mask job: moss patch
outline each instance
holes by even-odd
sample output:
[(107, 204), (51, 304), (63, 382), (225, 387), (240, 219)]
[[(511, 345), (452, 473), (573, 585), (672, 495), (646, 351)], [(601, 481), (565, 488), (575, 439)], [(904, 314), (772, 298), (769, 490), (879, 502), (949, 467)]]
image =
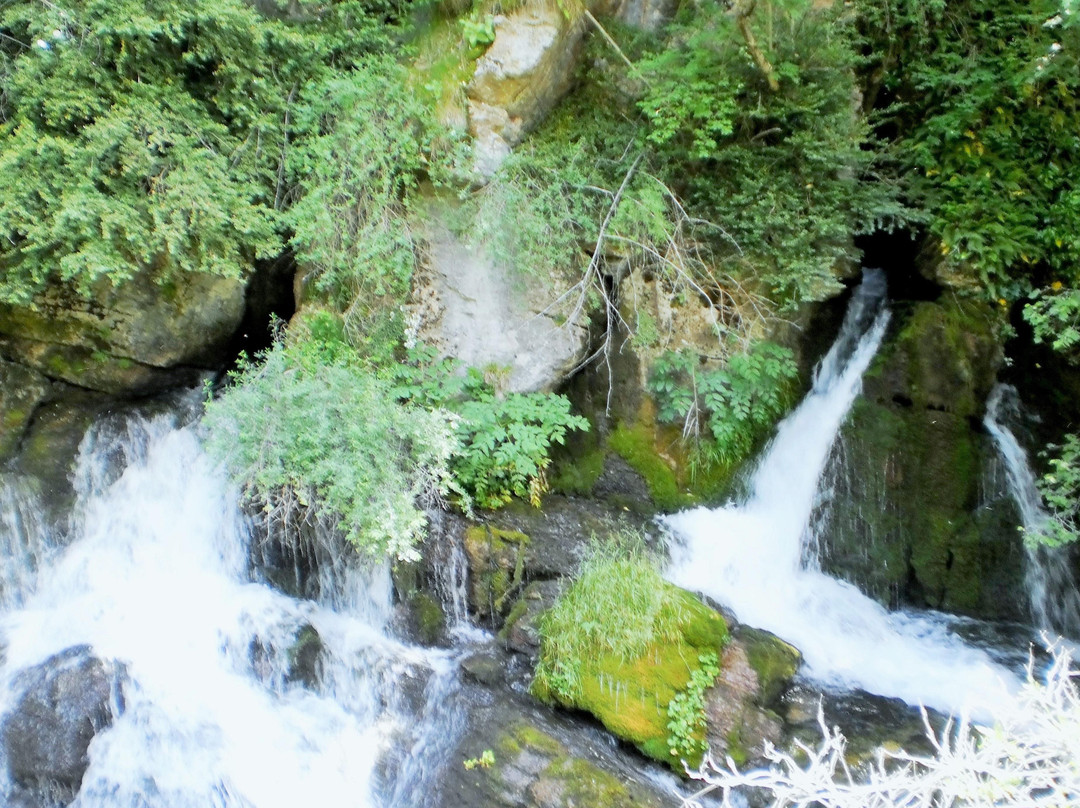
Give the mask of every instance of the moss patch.
[(641, 422), (632, 425), (619, 424), (609, 437), (608, 442), (609, 447), (626, 461), (645, 481), (655, 505), (664, 510), (676, 510), (691, 503), (689, 495), (681, 490), (674, 470), (660, 455), (655, 446), (653, 428)]
[(757, 675), (759, 692), (758, 700), (760, 706), (767, 707), (778, 699), (785, 686), (794, 676), (801, 661), (801, 654), (795, 647), (768, 632), (743, 626), (739, 631), (739, 639), (746, 651), (747, 660)]
[(643, 808), (660, 805), (654, 797), (627, 783), (625, 779), (602, 768), (572, 751), (558, 739), (531, 724), (518, 720), (503, 728), (492, 744), (494, 763), (489, 769), (475, 768), (468, 775), (487, 783), (488, 802), (471, 804), (523, 805), (526, 792), (528, 804), (556, 808)]
[(524, 582), (524, 572), (529, 536), (518, 531), (500, 529), (487, 525), (474, 525), (466, 529), (464, 537), (464, 547), (469, 560), (471, 576), (470, 596), (474, 612), (483, 617), (496, 618), (504, 613), (512, 596), (517, 594)]
[[(645, 754), (669, 765), (682, 774), (682, 764), (670, 756), (667, 706), (677, 694), (685, 690), (694, 671), (700, 668), (699, 655), (710, 651), (719, 653), (728, 639), (728, 627), (720, 615), (703, 604), (692, 594), (666, 583), (672, 595), (670, 608), (677, 612), (682, 635), (676, 642), (652, 643), (637, 658), (625, 659), (607, 653), (577, 661), (581, 686), (572, 698), (554, 692), (538, 682), (534, 683), (533, 693), (542, 699), (589, 712), (616, 736), (633, 744)], [(694, 768), (701, 762), (697, 759), (687, 761)]]

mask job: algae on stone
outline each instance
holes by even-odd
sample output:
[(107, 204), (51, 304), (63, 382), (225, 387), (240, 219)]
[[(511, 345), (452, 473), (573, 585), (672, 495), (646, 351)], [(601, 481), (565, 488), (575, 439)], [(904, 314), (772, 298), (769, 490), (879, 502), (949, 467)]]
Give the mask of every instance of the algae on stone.
[[(664, 582), (665, 608), (675, 619), (678, 630), (676, 637), (656, 638), (631, 658), (615, 652), (602, 652), (575, 660), (545, 660), (557, 672), (560, 665), (574, 666), (576, 683), (572, 688), (560, 687), (558, 677), (536, 677), (531, 690), (538, 698), (592, 714), (614, 735), (634, 745), (645, 754), (682, 772), (682, 763), (671, 755), (668, 706), (677, 695), (685, 691), (694, 672), (702, 666), (700, 658), (703, 654), (720, 652), (728, 638), (727, 624), (720, 615), (700, 602), (694, 595)], [(704, 730), (697, 730), (694, 736), (704, 743)], [(693, 767), (700, 763), (699, 759), (686, 761)], [(542, 647), (541, 658), (552, 650)]]
[(464, 536), (464, 548), (470, 565), (470, 582), (469, 595), (471, 608), (479, 617), (493, 619), (502, 616), (511, 604), (509, 599), (520, 590), (524, 583), (524, 572), (529, 540), (527, 535), (518, 531), (501, 529), (490, 525), (474, 525), (466, 529)]

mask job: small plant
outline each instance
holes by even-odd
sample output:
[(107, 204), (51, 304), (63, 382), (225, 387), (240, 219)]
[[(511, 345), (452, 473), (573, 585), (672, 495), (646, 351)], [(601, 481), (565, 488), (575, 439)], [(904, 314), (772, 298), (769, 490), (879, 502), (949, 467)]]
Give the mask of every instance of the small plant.
[(687, 688), (672, 699), (667, 708), (669, 719), (667, 726), (669, 732), (668, 745), (672, 757), (685, 759), (699, 756), (707, 750), (707, 743), (704, 736), (706, 725), (705, 702), (704, 693), (715, 681), (720, 672), (718, 654), (711, 652), (700, 654), (698, 660), (701, 666), (693, 671)]
[(485, 749), (479, 757), (467, 759), (463, 763), (464, 768), (471, 771), (477, 767), (487, 769), (493, 766), (495, 762), (495, 757), (492, 749)]
[(481, 17), (460, 18), (459, 23), (462, 29), (462, 35), (466, 43), (473, 49), (486, 48), (494, 42), (496, 34), (493, 14), (488, 14)]
[(627, 533), (612, 543), (602, 544), (594, 540), (574, 582), (542, 618), (540, 624), (542, 648), (534, 682), (567, 700), (575, 698), (581, 685), (581, 663), (607, 654), (628, 661), (637, 658), (653, 643), (678, 641), (681, 636), (681, 612), (660, 572), (657, 559), (645, 546), (642, 536)]
[(732, 356), (724, 368), (713, 370), (699, 370), (696, 355), (686, 351), (668, 352), (657, 360), (649, 387), (658, 400), (660, 419), (667, 422), (682, 421), (684, 435), (696, 437), (705, 425), (712, 439), (708, 452), (721, 462), (731, 464), (740, 461), (751, 452), (756, 441), (766, 432), (789, 405), (797, 372), (793, 354), (789, 349), (771, 342), (759, 342), (748, 351)]

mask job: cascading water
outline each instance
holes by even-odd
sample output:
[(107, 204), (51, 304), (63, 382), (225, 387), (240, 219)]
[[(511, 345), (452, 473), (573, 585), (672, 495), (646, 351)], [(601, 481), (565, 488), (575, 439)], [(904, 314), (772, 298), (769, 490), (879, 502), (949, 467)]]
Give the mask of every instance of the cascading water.
[(665, 519), (675, 539), (668, 576), (677, 585), (705, 593), (730, 607), (740, 621), (772, 631), (802, 650), (809, 675), (824, 682), (894, 697), (944, 710), (983, 713), (1017, 686), (1016, 678), (981, 651), (970, 647), (948, 630), (948, 620), (931, 613), (889, 612), (849, 584), (821, 573), (813, 549), (817, 544), (810, 518), (820, 504), (819, 482), (837, 433), (861, 387), (861, 378), (881, 343), (890, 314), (885, 307), (885, 278), (881, 271), (867, 270), (862, 284), (853, 296), (838, 338), (818, 368), (812, 390), (793, 413), (781, 423), (776, 436), (754, 472), (746, 501), (714, 509), (698, 508)]
[[(124, 664), (123, 712), (91, 741), (89, 766), (74, 806), (81, 808), (132, 808), (153, 805), (174, 808), (295, 808), (299, 806), (419, 806), (432, 781), (432, 759), (443, 760), (463, 717), (457, 698), (456, 652), (413, 648), (391, 638), (385, 629), (390, 612), (389, 574), (341, 564), (327, 574), (320, 602), (294, 599), (251, 579), (248, 570), (248, 531), (231, 487), (203, 452), (194, 426), (179, 428), (167, 417), (93, 429), (81, 449), (69, 546), (49, 557), (35, 551), (14, 556), (26, 574), (7, 578), (0, 616), (0, 637), (7, 650), (0, 664), (0, 721), (19, 697), (19, 672), (73, 646), (88, 645), (95, 656)], [(290, 652), (299, 633), (310, 625), (321, 640), (317, 680), (309, 688), (289, 680)], [(0, 541), (48, 547), (47, 537), (26, 537), (34, 531), (10, 491), (0, 498)], [(0, 748), (0, 796), (11, 795)]]
[[(1080, 592), (1066, 552), (1063, 548), (1053, 548), (1025, 542), (1025, 565), (1024, 576), (1033, 620), (1038, 628), (1063, 634), (1071, 638), (1080, 638)], [(1028, 462), (1027, 454), (1008, 425), (1018, 417), (1020, 407), (1019, 394), (1011, 385), (997, 384), (988, 398), (984, 424), (998, 449), (1005, 467), (1007, 487), (1018, 507), (1025, 532), (1036, 534), (1043, 530), (1049, 518), (1037, 488), (1035, 476)]]

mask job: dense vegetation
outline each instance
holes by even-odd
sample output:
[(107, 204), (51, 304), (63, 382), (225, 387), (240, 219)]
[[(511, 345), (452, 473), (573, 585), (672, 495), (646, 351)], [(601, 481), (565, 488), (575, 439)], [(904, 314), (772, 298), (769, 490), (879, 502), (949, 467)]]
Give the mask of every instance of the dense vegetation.
[[(773, 316), (834, 293), (859, 258), (855, 236), (903, 226), (928, 239), (939, 258), (938, 275), (959, 291), (1021, 309), (1034, 334), (1074, 359), (1080, 339), (1080, 196), (1071, 170), (1080, 155), (1080, 32), (1072, 0), (896, 0), (836, 3), (789, 0), (683, 3), (665, 29), (649, 34), (605, 20), (606, 36), (591, 36), (575, 90), (487, 184), (474, 190), (462, 176), (463, 143), (435, 120), (494, 33), (491, 14), (503, 5), (421, 7), (391, 0), (128, 2), (19, 0), (0, 12), (0, 303), (31, 305), (49, 284), (61, 283), (78, 296), (148, 271), (165, 287), (181, 272), (245, 277), (256, 258), (290, 255), (307, 277), (306, 297), (342, 317), (344, 343), (360, 358), (328, 359), (318, 347), (302, 363), (280, 346), (263, 358), (301, 383), (342, 373), (386, 406), (455, 411), (460, 452), (450, 468), (459, 490), (484, 508), (541, 493), (550, 445), (581, 425), (558, 397), (508, 397), (476, 387), (413, 398), (394, 393), (396, 368), (421, 370), (407, 354), (402, 308), (418, 258), (412, 205), (422, 181), (451, 185), (466, 199), (461, 226), (509, 263), (540, 277), (559, 277), (581, 309), (607, 313), (606, 353), (619, 319), (659, 361), (652, 382), (666, 417), (681, 422), (724, 462), (738, 461), (784, 407), (791, 362), (756, 347)], [(693, 301), (715, 313), (716, 343), (683, 354), (649, 313), (615, 308), (609, 279), (635, 269), (654, 277), (676, 307)], [(1064, 440), (1043, 488), (1059, 517), (1055, 540), (1073, 539), (1072, 515), (1080, 488), (1075, 442)], [(433, 15), (442, 37), (422, 88), (408, 72), (417, 20)], [(258, 390), (261, 372), (248, 365), (236, 379)]]

